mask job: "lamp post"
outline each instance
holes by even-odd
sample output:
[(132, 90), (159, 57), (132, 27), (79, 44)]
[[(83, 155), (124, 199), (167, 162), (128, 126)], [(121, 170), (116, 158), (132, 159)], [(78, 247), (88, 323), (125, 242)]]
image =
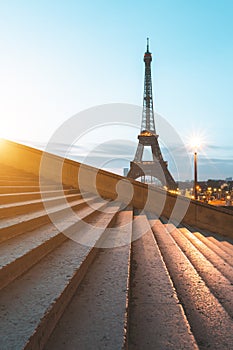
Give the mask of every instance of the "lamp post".
[(198, 186), (197, 179), (198, 175), (197, 166), (197, 150), (201, 148), (202, 142), (201, 138), (196, 135), (196, 136), (191, 137), (190, 142), (190, 147), (194, 153), (194, 177), (193, 192), (193, 196), (196, 201), (198, 198)]
[(193, 190), (194, 194), (194, 199), (196, 200), (198, 199), (197, 192), (197, 153), (195, 150), (194, 155), (194, 186)]

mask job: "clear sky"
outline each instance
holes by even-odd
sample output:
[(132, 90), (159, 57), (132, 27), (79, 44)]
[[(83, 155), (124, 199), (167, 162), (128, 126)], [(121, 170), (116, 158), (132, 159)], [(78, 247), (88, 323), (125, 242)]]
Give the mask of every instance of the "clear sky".
[(1, 137), (37, 145), (46, 143), (57, 128), (71, 116), (87, 108), (108, 103), (128, 103), (138, 105), (142, 104), (144, 69), (143, 56), (146, 45), (146, 37), (150, 37), (150, 50), (153, 55), (152, 68), (155, 109), (172, 125), (186, 144), (192, 133), (201, 134), (205, 139), (205, 144), (200, 152), (199, 165), (199, 175), (201, 179), (212, 178), (222, 178), (233, 176), (233, 144), (232, 140), (233, 118), (233, 100), (232, 96), (233, 72), (233, 0), (150, 0), (146, 1), (130, 0), (109, 1), (105, 0), (89, 1), (31, 0), (2, 0), (0, 4), (1, 19), (0, 24), (0, 91)]

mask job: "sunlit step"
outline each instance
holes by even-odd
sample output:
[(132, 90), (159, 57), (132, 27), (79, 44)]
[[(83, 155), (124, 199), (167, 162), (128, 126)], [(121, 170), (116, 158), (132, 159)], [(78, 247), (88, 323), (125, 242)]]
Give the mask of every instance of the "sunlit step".
[[(9, 194), (31, 192), (41, 192), (41, 190), (40, 186), (36, 185), (37, 186), (0, 186), (0, 194)], [(58, 186), (53, 184), (54, 185), (49, 185), (43, 186), (43, 191), (54, 191), (58, 190)], [(64, 189), (67, 189), (67, 186), (64, 186)]]
[[(223, 349), (223, 344), (228, 344), (229, 348), (233, 348), (233, 321), (229, 313), (221, 303), (223, 298), (218, 300), (218, 299), (207, 286), (187, 256), (189, 247), (185, 251), (178, 246), (174, 239), (163, 224), (158, 219), (151, 223), (153, 232), (172, 280), (176, 289), (179, 299), (183, 306), (189, 323), (196, 340), (203, 348), (218, 349)], [(205, 269), (205, 265), (203, 265), (203, 270)], [(178, 236), (182, 236), (180, 232)]]
[(206, 237), (201, 234), (202, 233), (197, 232), (193, 232), (193, 236), (194, 235), (210, 249), (223, 259), (226, 262), (233, 267), (233, 255), (231, 251), (222, 244), (224, 242), (219, 241), (213, 237)]
[[(42, 192), (40, 191), (36, 192), (32, 192), (14, 193), (0, 194), (0, 205), (19, 202), (35, 200), (36, 199), (41, 199), (41, 195), (48, 197), (56, 197), (61, 196), (61, 191), (59, 190), (54, 190), (50, 191)], [(64, 195), (79, 193), (78, 192), (78, 190), (74, 189), (67, 189), (63, 191)]]
[[(59, 319), (86, 273), (96, 254), (97, 249), (92, 247), (86, 246), (69, 239), (67, 240), (46, 256), (19, 278), (12, 282), (8, 286), (1, 290), (0, 302), (3, 307), (0, 317), (1, 327), (1, 350), (18, 349), (42, 349), (44, 345)], [(100, 226), (93, 238), (92, 243), (97, 243), (105, 229), (112, 220), (119, 207), (115, 206), (115, 210), (105, 213), (99, 213), (98, 222)], [(76, 232), (74, 232), (74, 238), (83, 237), (90, 233), (85, 225)]]
[(101, 241), (103, 245), (107, 246), (111, 243), (108, 237), (109, 234), (112, 238), (112, 242), (122, 242), (129, 243), (115, 248), (110, 248), (100, 249), (95, 260), (83, 280), (81, 284), (57, 325), (44, 349), (44, 350), (55, 349), (59, 350), (78, 349), (123, 349), (126, 344), (126, 335), (128, 315), (129, 282), (131, 241), (132, 229), (132, 210), (118, 213), (115, 223), (112, 228), (112, 233), (107, 233), (105, 239)]
[(28, 179), (24, 180), (20, 180), (16, 178), (15, 180), (13, 179), (5, 180), (1, 180), (0, 178), (0, 186), (39, 186), (39, 182), (38, 180)]
[(180, 230), (176, 228), (172, 224), (164, 225), (178, 245), (182, 250), (195, 268), (198, 273), (202, 278), (211, 291), (220, 302), (225, 309), (232, 318), (233, 316), (233, 302), (232, 304), (233, 296), (233, 270), (232, 266), (228, 265), (223, 259), (209, 249), (194, 235), (186, 229)]
[(32, 200), (28, 200), (23, 202), (19, 202), (1, 205), (0, 206), (0, 219), (18, 215), (25, 213), (29, 213), (34, 211), (43, 209), (44, 207), (49, 208), (55, 205), (63, 204), (65, 201), (70, 202), (74, 201), (81, 198), (81, 194), (80, 193), (76, 194), (67, 194), (66, 196), (62, 195), (53, 197), (50, 197), (46, 192), (43, 197), (43, 201), (41, 198)]
[(90, 202), (90, 203), (97, 198), (94, 194), (86, 199), (81, 198), (69, 203), (69, 205), (65, 204), (55, 205), (51, 208), (46, 210), (42, 209), (28, 214), (23, 214), (9, 218), (4, 219), (0, 220), (0, 242), (7, 240), (26, 232), (30, 231), (43, 225), (51, 222), (49, 215), (52, 215), (54, 220), (60, 220), (65, 219), (67, 215), (70, 211), (70, 209), (75, 210), (84, 206)]
[(130, 312), (129, 338), (130, 340), (129, 349), (189, 349), (191, 350), (198, 349), (197, 345), (186, 318), (184, 312), (173, 285), (159, 249), (147, 219), (145, 215), (139, 215), (134, 218), (133, 230), (135, 238), (140, 238), (132, 242), (132, 256), (133, 262), (132, 266)]
[(54, 249), (68, 238), (70, 231), (78, 229), (80, 220), (87, 219), (89, 215), (96, 214), (97, 216), (99, 210), (103, 209), (107, 204), (102, 202), (96, 202), (93, 209), (87, 205), (78, 210), (77, 216), (68, 214), (63, 221), (59, 222), (59, 230), (52, 224), (48, 224), (32, 231), (21, 235), (20, 237), (16, 237), (0, 244), (0, 290), (14, 279), (19, 276), (36, 263), (52, 250)]

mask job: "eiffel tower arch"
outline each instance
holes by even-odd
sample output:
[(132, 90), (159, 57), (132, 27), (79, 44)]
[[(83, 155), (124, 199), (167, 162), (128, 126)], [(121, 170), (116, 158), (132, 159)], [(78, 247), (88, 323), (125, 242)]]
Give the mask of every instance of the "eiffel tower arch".
[[(139, 141), (135, 155), (134, 160), (130, 162), (130, 169), (127, 175), (127, 177), (135, 179), (141, 177), (149, 176), (157, 178), (163, 185), (170, 189), (177, 189), (177, 184), (168, 169), (168, 165), (166, 161), (164, 161), (160, 148), (158, 140), (159, 135), (156, 134), (154, 115), (153, 103), (152, 86), (151, 69), (152, 55), (149, 51), (149, 40), (147, 37), (147, 50), (144, 55), (145, 69), (144, 91), (141, 130), (138, 136)], [(150, 146), (152, 155), (152, 161), (143, 161), (144, 147), (147, 147)]]

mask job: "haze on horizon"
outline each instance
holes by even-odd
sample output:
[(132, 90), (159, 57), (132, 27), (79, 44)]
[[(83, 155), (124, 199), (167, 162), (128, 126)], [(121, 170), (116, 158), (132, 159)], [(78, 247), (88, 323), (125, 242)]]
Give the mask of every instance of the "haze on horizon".
[[(1, 76), (0, 93), (1, 133), (2, 137), (43, 148), (58, 127), (70, 117), (88, 108), (109, 103), (126, 103), (141, 106), (143, 93), (144, 73), (143, 55), (146, 47), (146, 37), (150, 37), (150, 50), (153, 54), (152, 69), (154, 103), (155, 109), (170, 123), (186, 145), (192, 134), (201, 135), (205, 141), (203, 147), (199, 152), (199, 180), (211, 178), (224, 178), (233, 176), (233, 145), (232, 141), (233, 113), (232, 85), (233, 77), (233, 25), (232, 18), (233, 4), (231, 0), (214, 1), (157, 0), (148, 2), (130, 0), (115, 2), (101, 0), (97, 2), (89, 1), (62, 1), (50, 2), (43, 0), (39, 2), (8, 0), (0, 4), (2, 19), (0, 23), (1, 39), (0, 72)], [(75, 153), (72, 157), (82, 162), (92, 145), (99, 145), (93, 157), (93, 163), (97, 158), (108, 167), (114, 169), (127, 166), (128, 160), (133, 157), (137, 143), (137, 129), (127, 133), (121, 130), (115, 135), (107, 149), (100, 146), (104, 140), (104, 133), (94, 139), (92, 134), (85, 136), (85, 144), (79, 143), (74, 147)], [(126, 149), (124, 142), (120, 145), (114, 141), (122, 136), (136, 145)]]

